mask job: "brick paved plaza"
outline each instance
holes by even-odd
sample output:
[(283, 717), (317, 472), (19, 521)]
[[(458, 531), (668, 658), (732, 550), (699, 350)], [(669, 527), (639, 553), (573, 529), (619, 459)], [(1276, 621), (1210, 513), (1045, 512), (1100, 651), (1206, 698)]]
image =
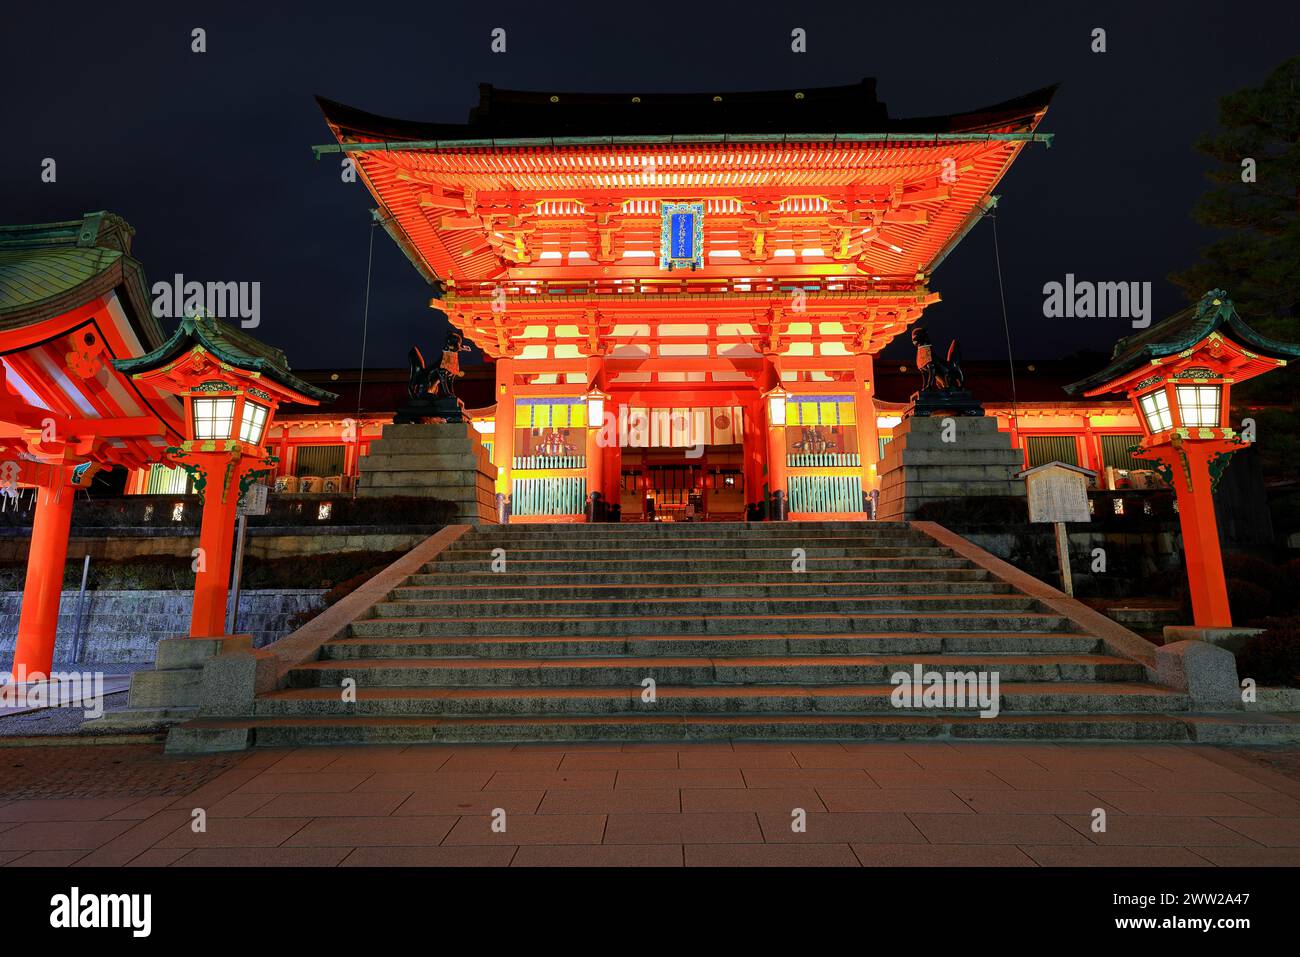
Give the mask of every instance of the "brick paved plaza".
[[(1300, 784), (1295, 751), (1175, 745), (979, 744), (852, 744), (771, 745), (428, 746), (262, 750), (232, 755), (169, 757), (156, 745), (0, 747), (0, 864), (7, 866), (635, 865), (762, 865), (1283, 866), (1300, 864)], [(195, 833), (190, 824), (196, 807), (207, 811), (207, 833)], [(794, 808), (807, 811), (807, 833), (791, 832)], [(1105, 834), (1090, 830), (1097, 807), (1108, 815)], [(504, 808), (506, 833), (493, 833), (491, 813)]]

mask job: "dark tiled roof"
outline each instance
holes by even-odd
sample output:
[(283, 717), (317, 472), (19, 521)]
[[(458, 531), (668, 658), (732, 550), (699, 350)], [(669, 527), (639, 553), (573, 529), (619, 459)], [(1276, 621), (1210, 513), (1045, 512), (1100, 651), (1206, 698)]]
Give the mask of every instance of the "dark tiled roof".
[[(302, 370), (296, 374), (303, 380), (319, 388), (327, 388), (338, 395), (334, 399), (312, 406), (284, 404), (277, 413), (277, 419), (288, 417), (318, 417), (333, 418), (356, 414), (358, 410), (358, 387), (360, 387), (360, 409), (363, 414), (386, 415), (395, 411), (407, 401), (408, 369), (366, 369), (363, 377), (358, 369), (328, 369)], [(495, 380), (493, 363), (464, 367), (465, 376), (457, 382), (456, 391), (468, 410), (492, 406)]]
[(415, 140), (461, 140), (611, 136), (663, 136), (720, 134), (761, 136), (815, 134), (818, 139), (838, 133), (963, 133), (1029, 129), (1048, 105), (1057, 87), (1047, 87), (1008, 101), (959, 114), (893, 119), (876, 94), (876, 79), (868, 77), (853, 85), (798, 90), (672, 94), (639, 93), (601, 94), (505, 90), (481, 83), (479, 101), (465, 124), (413, 122), (372, 114), (320, 96), (316, 98), (327, 120), (344, 139)]
[[(1015, 360), (1015, 399), (1020, 402), (1077, 402), (1065, 393), (1065, 386), (1097, 366), (1097, 358)], [(967, 386), (978, 401), (984, 403), (1009, 404), (1012, 400), (1010, 367), (1006, 360), (964, 360), (962, 364)], [(877, 397), (887, 402), (906, 403), (921, 384), (914, 365), (910, 360), (893, 361), (876, 356), (874, 363)]]
[(77, 220), (27, 225), (0, 226), (0, 330), (18, 328), (59, 315), (116, 289), (121, 303), (146, 348), (162, 342), (162, 330), (152, 314), (143, 268), (130, 254), (134, 229), (120, 216), (101, 210)]

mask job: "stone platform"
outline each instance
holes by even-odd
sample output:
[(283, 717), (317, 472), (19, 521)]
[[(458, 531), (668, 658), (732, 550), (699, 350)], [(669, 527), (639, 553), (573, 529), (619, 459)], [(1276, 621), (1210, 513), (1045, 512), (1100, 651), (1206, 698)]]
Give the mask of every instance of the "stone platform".
[[(1016, 476), (1023, 466), (1022, 454), (1011, 446), (1010, 436), (998, 430), (996, 418), (979, 416), (927, 417), (910, 416), (904, 419), (895, 430), (895, 438), (885, 446), (885, 456), (880, 466), (881, 488), (877, 518), (883, 521), (912, 520), (916, 515), (917, 509), (926, 502), (975, 496), (1025, 496), (1025, 483)], [(953, 441), (945, 441), (945, 434), (951, 434)]]
[(361, 458), (359, 464), (360, 476), (357, 495), (362, 497), (409, 496), (434, 498), (455, 503), (458, 511), (456, 521), (465, 524), (496, 523), (495, 487), (496, 470), (476, 431), (467, 423), (418, 424), (391, 424), (384, 427), (381, 439), (370, 444), (369, 454)]

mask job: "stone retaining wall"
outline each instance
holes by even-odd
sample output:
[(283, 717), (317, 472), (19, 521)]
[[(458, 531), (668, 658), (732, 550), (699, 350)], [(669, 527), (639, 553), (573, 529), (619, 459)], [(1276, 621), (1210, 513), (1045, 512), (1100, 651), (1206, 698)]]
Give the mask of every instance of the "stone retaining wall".
[[(191, 591), (103, 591), (87, 591), (83, 616), (81, 661), (108, 663), (152, 663), (156, 645), (162, 638), (184, 636), (188, 629), (193, 596)], [(257, 647), (275, 641), (294, 630), (289, 621), (298, 613), (321, 608), (325, 592), (320, 588), (241, 591), (237, 631), (252, 634)], [(0, 592), (0, 667), (6, 666), (14, 649), (22, 598), (22, 592)], [(55, 660), (63, 661), (70, 655), (75, 631), (78, 591), (72, 590), (63, 592)]]
[[(428, 538), (439, 526), (401, 526), (387, 529), (370, 526), (321, 526), (300, 528), (250, 527), (246, 548), (246, 556), (259, 559), (272, 559), (312, 553), (364, 551), (388, 552), (408, 550)], [(197, 530), (163, 528), (75, 529), (69, 541), (68, 561), (80, 561), (87, 553), (94, 559), (121, 560), (152, 556), (189, 557), (198, 543)], [(29, 550), (30, 529), (2, 528), (0, 532), (0, 561), (25, 561)]]
[[(1076, 588), (1084, 595), (1126, 597), (1139, 593), (1144, 578), (1182, 568), (1181, 537), (1176, 531), (1155, 529), (1133, 532), (1101, 531), (1082, 524), (1067, 525), (1072, 574)], [(992, 554), (1045, 581), (1058, 585), (1059, 577), (1052, 524), (1042, 523), (1014, 528), (945, 526)], [(1093, 573), (1094, 549), (1104, 549), (1106, 572)]]

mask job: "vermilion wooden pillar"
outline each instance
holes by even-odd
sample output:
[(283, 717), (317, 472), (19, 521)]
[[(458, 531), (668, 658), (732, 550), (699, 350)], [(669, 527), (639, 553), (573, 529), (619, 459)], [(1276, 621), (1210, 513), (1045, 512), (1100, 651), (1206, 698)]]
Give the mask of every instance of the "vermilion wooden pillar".
[(868, 355), (857, 355), (854, 360), (854, 387), (855, 413), (858, 451), (862, 473), (862, 490), (868, 492), (879, 487), (878, 462), (879, 458), (879, 444), (877, 418), (872, 394), (874, 386), (872, 379), (874, 375), (872, 356)]
[(202, 551), (202, 564), (196, 574), (190, 636), (196, 638), (221, 637), (225, 634), (226, 617), (236, 524), (236, 512), (239, 498), (238, 485), (223, 496), (221, 488), (212, 478), (219, 478), (224, 462), (204, 463), (201, 456), (195, 456), (196, 462), (211, 477), (203, 508), (199, 547)]
[(1183, 441), (1180, 449), (1167, 446), (1141, 452), (1142, 456), (1157, 458), (1172, 469), (1195, 625), (1199, 627), (1228, 628), (1232, 624), (1213, 499), (1212, 483), (1208, 465), (1212, 458), (1224, 450), (1225, 443)]
[(26, 578), (13, 664), (14, 680), (30, 680), (32, 675), (48, 676), (53, 663), (63, 579), (74, 500), (74, 490), (69, 484), (66, 468), (58, 468), (49, 483), (38, 488), (32, 535), (27, 565)]
[(586, 432), (586, 473), (588, 502), (592, 492), (601, 492), (603, 497), (605, 456), (599, 440), (601, 430), (600, 423), (589, 423)]
[[(786, 458), (787, 452), (786, 445), (785, 426), (772, 423), (767, 401), (763, 401), (762, 406), (764, 415), (767, 456), (768, 487), (770, 495), (780, 491), (787, 496), (786, 501), (788, 513), (788, 495)], [(769, 513), (769, 519), (776, 517)]]
[(756, 399), (743, 406), (743, 446), (745, 493), (745, 500), (747, 504), (764, 502), (764, 495), (766, 441), (762, 426), (764, 421), (763, 404), (761, 399)]
[(511, 492), (511, 471), (514, 450), (515, 408), (514, 370), (515, 360), (503, 357), (497, 360), (495, 366), (495, 397), (496, 405), (493, 446), (493, 462), (497, 468), (496, 491), (509, 496)]
[[(604, 460), (603, 484), (601, 490), (607, 503), (612, 506), (621, 503), (621, 472), (622, 454), (617, 427), (612, 430), (612, 441), (602, 449)], [(618, 405), (612, 398), (607, 404), (607, 415), (613, 415), (618, 420)]]

